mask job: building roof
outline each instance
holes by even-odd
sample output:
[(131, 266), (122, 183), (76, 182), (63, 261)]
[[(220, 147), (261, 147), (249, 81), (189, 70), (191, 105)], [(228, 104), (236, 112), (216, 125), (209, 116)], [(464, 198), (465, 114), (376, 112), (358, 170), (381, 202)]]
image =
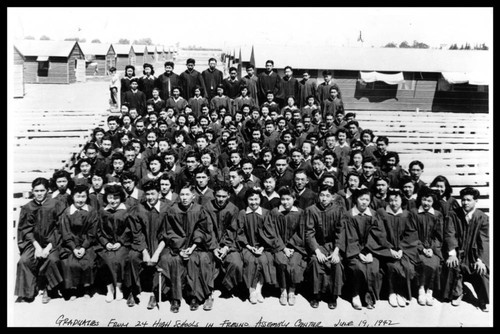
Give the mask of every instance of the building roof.
[(80, 47), (85, 55), (103, 56), (107, 55), (108, 52), (111, 45), (112, 44), (106, 43), (79, 43)]
[(75, 41), (62, 41), (28, 40), (18, 40), (14, 44), (23, 56), (31, 56), (54, 57), (69, 57), (75, 45), (75, 44), (79, 44)]
[(243, 62), (250, 62), (251, 58), (252, 46), (250, 46), (246, 45), (248, 46), (241, 46), (240, 50), (241, 52), (241, 59), (239, 59)]
[(477, 50), (453, 50), (398, 48), (328, 47), (309, 47), (305, 48), (286, 46), (255, 46), (254, 51), (256, 67), (264, 69), (266, 60), (271, 59), (275, 62), (275, 68), (283, 68), (288, 65), (294, 68), (307, 69), (325, 69), (371, 71), (395, 71), (418, 72), (486, 72), (492, 70), (493, 59), (491, 51)]
[[(132, 45), (132, 47), (134, 51), (135, 54), (143, 54), (145, 52), (145, 48), (149, 47), (146, 45)], [(149, 49), (148, 52), (150, 52)]]
[(123, 44), (112, 44), (115, 51), (117, 55), (124, 55), (122, 54), (128, 55), (130, 51), (131, 47), (131, 45)]

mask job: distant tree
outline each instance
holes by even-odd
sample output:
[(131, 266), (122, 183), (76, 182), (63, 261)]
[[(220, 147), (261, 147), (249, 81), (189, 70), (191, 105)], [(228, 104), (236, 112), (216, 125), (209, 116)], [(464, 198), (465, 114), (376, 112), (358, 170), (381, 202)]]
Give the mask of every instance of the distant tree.
[(98, 39), (94, 39), (90, 42), (93, 43), (100, 43), (102, 42)]
[(48, 36), (44, 35), (43, 34), (40, 38), (40, 40), (50, 40), (50, 38)]
[(397, 45), (393, 42), (389, 42), (391, 43), (388, 43), (383, 47), (388, 48), (397, 48)]
[(460, 50), (464, 50), (464, 45), (462, 44), (459, 49)]
[(481, 47), (482, 50), (488, 50), (489, 49), (484, 42)]
[(151, 45), (153, 44), (152, 39), (148, 37), (149, 38), (143, 38), (136, 40), (134, 40), (132, 44), (139, 45)]
[(414, 41), (412, 47), (412, 48), (427, 49), (429, 48), (429, 45), (425, 44), (426, 43), (419, 42), (415, 40)]
[(118, 42), (118, 44), (128, 44), (126, 45), (130, 44), (130, 41), (129, 40), (124, 38), (120, 38)]
[(399, 48), (411, 48), (411, 47), (408, 43), (407, 41), (404, 41), (400, 43)]
[(456, 43), (455, 44), (451, 44), (450, 48), (448, 49), (451, 50), (458, 50), (458, 47)]
[(28, 40), (34, 40), (36, 39), (32, 36), (27, 36), (23, 39)]
[(464, 46), (464, 50), (470, 50), (471, 48), (469, 43), (466, 43), (465, 48)]

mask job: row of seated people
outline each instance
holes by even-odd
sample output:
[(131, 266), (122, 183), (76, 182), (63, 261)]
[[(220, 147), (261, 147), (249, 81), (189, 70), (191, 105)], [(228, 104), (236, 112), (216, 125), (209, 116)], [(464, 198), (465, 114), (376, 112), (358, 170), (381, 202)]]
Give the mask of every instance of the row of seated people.
[[(382, 284), (386, 285), (389, 305), (395, 307), (408, 305), (416, 291), (418, 304), (433, 306), (435, 296), (450, 301), (457, 307), (465, 294), (463, 282), (470, 281), (477, 293), (479, 309), (488, 312), (489, 248), (489, 217), (474, 207), (480, 194), (476, 189), (466, 188), (461, 191), (461, 204), (444, 213), (438, 190), (420, 186), (414, 208), (403, 209), (404, 197), (402, 189), (388, 189), (388, 178), (378, 177), (374, 191), (385, 188), (386, 201), (373, 207), (377, 194), (359, 184), (359, 174), (351, 171), (346, 192), (336, 192), (335, 177), (323, 178), (311, 203), (306, 203), (298, 197), (305, 192), (306, 171), (295, 171), (295, 186), (281, 186), (274, 198), (265, 198), (266, 190), (241, 186), (245, 172), (236, 168), (231, 170), (231, 186), (217, 182), (213, 190), (208, 187), (210, 173), (206, 167), (195, 170), (194, 184), (184, 183), (175, 197), (169, 188), (170, 199), (162, 196), (171, 181), (168, 177), (147, 181), (143, 186), (143, 200), (127, 202), (128, 178), (122, 178), (122, 185), (110, 181), (97, 196), (84, 184), (72, 185), (69, 173), (57, 170), (52, 179), (53, 186), (61, 187), (49, 195), (50, 181), (39, 177), (32, 184), (34, 199), (22, 207), (18, 228), (18, 243), (21, 256), (18, 265), (15, 293), (20, 301), (32, 301), (38, 289), (43, 289), (42, 302), (47, 303), (59, 289), (72, 301), (79, 292), (90, 298), (93, 286), (99, 282), (107, 286), (106, 301), (120, 300), (128, 294), (127, 305), (134, 306), (141, 291), (151, 292), (148, 309), (153, 309), (164, 296), (171, 301), (171, 312), (178, 312), (181, 300), (185, 297), (193, 311), (203, 302), (203, 309), (211, 310), (214, 302), (213, 291), (218, 288), (226, 295), (243, 293), (252, 304), (264, 301), (262, 287), (279, 288), (279, 304), (294, 305), (298, 288), (315, 309), (323, 298), (331, 310), (336, 308), (338, 295), (347, 296), (354, 309), (373, 308), (381, 296)], [(269, 172), (264, 179), (264, 187), (276, 185), (276, 178)], [(235, 192), (233, 180), (240, 181), (239, 192)], [(100, 175), (92, 176), (93, 187)], [(211, 199), (202, 197), (211, 191)]]

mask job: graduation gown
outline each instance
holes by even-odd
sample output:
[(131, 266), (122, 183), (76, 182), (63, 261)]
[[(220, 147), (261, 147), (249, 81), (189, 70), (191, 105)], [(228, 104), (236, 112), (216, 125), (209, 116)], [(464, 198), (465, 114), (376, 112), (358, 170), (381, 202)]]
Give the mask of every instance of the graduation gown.
[(257, 75), (252, 75), (254, 76), (250, 77), (246, 74), (241, 80), (241, 84), (247, 86), (248, 88), (248, 95), (254, 99), (256, 105), (260, 105), (259, 100), (259, 80)]
[(223, 80), (224, 90), (225, 94), (231, 99), (234, 100), (240, 93), (241, 80), (235, 79), (233, 82), (229, 77)]
[(153, 88), (155, 88), (155, 84), (156, 78), (152, 75), (148, 76), (150, 77), (144, 75), (138, 79), (138, 89), (144, 93), (146, 97), (147, 100), (152, 99), (153, 95), (152, 94)]
[[(361, 215), (354, 215), (355, 207), (345, 212), (342, 218), (343, 224), (345, 228), (344, 238), (342, 244), (347, 261), (346, 261), (353, 284), (352, 289), (352, 296), (360, 295), (363, 291), (366, 285), (368, 289), (367, 291), (372, 296), (373, 300), (378, 300), (380, 292), (382, 280), (382, 276), (380, 272), (380, 266), (378, 258), (373, 254), (375, 250), (387, 247), (386, 234), (382, 221), (376, 212), (372, 209), (368, 208), (372, 216), (365, 214)], [(359, 253), (366, 254), (372, 253), (373, 257), (373, 262), (369, 263), (363, 263), (359, 258)]]
[(317, 193), (306, 187), (303, 191), (302, 193), (296, 192), (297, 193), (297, 197), (295, 203), (295, 205), (303, 210), (304, 210), (308, 207), (315, 204), (316, 202), (317, 197)]
[[(63, 203), (54, 199), (49, 198), (40, 204), (33, 200), (22, 206), (18, 223), (17, 240), (20, 256), (17, 266), (17, 270), (15, 288), (15, 296), (26, 298), (34, 298), (39, 288), (44, 290), (45, 286), (49, 289), (55, 288), (59, 283), (63, 282), (63, 277), (59, 270), (59, 257), (61, 238), (58, 220), (65, 208)], [(35, 248), (33, 244), (36, 240), (43, 249), (50, 243), (53, 245), (47, 258), (34, 258)], [(40, 286), (36, 283), (40, 281)]]
[(186, 70), (180, 74), (179, 79), (179, 83), (181, 87), (181, 95), (187, 100), (194, 96), (193, 89), (197, 86), (201, 87), (202, 92), (202, 96), (207, 97), (207, 90), (201, 73), (193, 69), (191, 72)]
[(403, 250), (403, 255), (401, 259), (394, 259), (386, 248), (375, 249), (371, 250), (382, 258), (382, 266), (385, 270), (388, 284), (389, 293), (396, 293), (401, 294), (410, 301), (411, 299), (411, 281), (415, 276), (415, 271), (414, 264), (418, 258), (418, 249), (417, 251), (418, 238), (416, 230), (409, 224), (409, 211), (403, 210), (395, 215), (387, 212), (384, 208), (377, 209), (377, 211), (383, 223), (387, 237), (387, 241), (390, 245), (389, 248), (396, 251)]
[(208, 106), (209, 106), (209, 102), (208, 102), (207, 98), (200, 96), (199, 98), (193, 97), (191, 97), (188, 101), (188, 103), (191, 107), (193, 115), (197, 118), (201, 115), (201, 107), (204, 103), (205, 104)]
[(311, 79), (305, 80), (303, 79), (298, 82), (299, 84), (299, 97), (298, 104), (300, 108), (304, 107), (307, 103), (307, 97), (312, 95), (315, 99), (316, 97), (317, 87), (317, 83), (315, 79)]
[[(444, 267), (444, 280), (443, 297), (449, 299), (453, 299), (459, 296), (463, 293), (464, 280), (471, 282), (477, 294), (479, 301), (489, 304), (489, 276), (490, 272), (489, 249), (489, 217), (481, 211), (476, 208), (468, 224), (466, 219), (465, 213), (461, 208), (453, 212), (449, 213), (446, 219), (444, 235), (444, 243), (446, 251), (442, 253), (448, 255), (448, 251), (455, 250), (460, 264), (454, 268)], [(474, 269), (474, 265), (479, 258), (486, 265), (487, 273), (482, 275), (477, 274)]]
[(344, 269), (341, 263), (334, 264), (329, 261), (323, 264), (319, 262), (315, 254), (317, 248), (326, 256), (330, 256), (336, 247), (340, 249), (341, 235), (343, 228), (341, 224), (341, 219), (343, 210), (333, 205), (324, 208), (318, 203), (306, 208), (305, 213), (305, 236), (306, 248), (311, 256), (307, 269), (307, 275), (311, 280), (313, 294), (326, 294), (329, 298), (340, 295), (344, 281)]
[(176, 74), (172, 72), (168, 75), (165, 73), (161, 74), (156, 80), (155, 82), (155, 86), (161, 89), (160, 94), (161, 98), (166, 101), (171, 95), (172, 90), (175, 86), (176, 87), (180, 86), (180, 82), (179, 75)]
[(269, 211), (261, 207), (254, 212), (248, 208), (240, 211), (237, 218), (237, 225), (238, 227), (236, 241), (241, 250), (244, 265), (243, 268), (243, 280), (247, 288), (255, 287), (261, 277), (265, 284), (276, 285), (276, 269), (273, 262), (273, 257), (272, 253), (265, 249), (261, 255), (257, 256), (245, 247), (248, 245), (258, 248), (267, 246), (262, 238), (259, 230), (263, 228), (267, 216)]
[[(440, 211), (435, 210), (433, 214), (429, 212), (424, 212), (418, 213), (419, 209), (413, 209), (410, 213), (409, 219), (412, 226), (417, 230), (419, 242), (418, 243), (419, 261), (416, 265), (417, 276), (419, 281), (419, 286), (424, 285), (424, 287), (434, 290), (440, 290), (441, 263), (443, 259), (441, 249), (443, 241), (443, 216)], [(423, 249), (430, 249), (434, 252), (431, 258), (426, 257), (423, 253)]]
[[(98, 214), (95, 209), (87, 205), (87, 210), (83, 209), (78, 210), (73, 206), (68, 207), (60, 217), (59, 223), (62, 235), (61, 264), (64, 280), (64, 285), (66, 289), (77, 288), (81, 285), (84, 286), (89, 286), (94, 283), (96, 271), (96, 254), (94, 248), (97, 243), (96, 233), (98, 224)], [(80, 248), (85, 248), (85, 255), (80, 259), (75, 256), (73, 251)]]
[(274, 263), (276, 267), (278, 284), (282, 288), (287, 288), (291, 282), (294, 286), (302, 282), (304, 277), (304, 273), (307, 263), (300, 252), (294, 252), (291, 257), (287, 257), (283, 251), (286, 248), (296, 249), (291, 246), (298, 240), (293, 238), (298, 231), (299, 234), (300, 222), (303, 218), (303, 210), (293, 206), (291, 211), (286, 212), (283, 207), (278, 207), (271, 210), (266, 218), (263, 229), (259, 230), (266, 247), (274, 256)]
[[(210, 294), (213, 289), (210, 285), (213, 280), (213, 254), (209, 251), (211, 243), (211, 232), (210, 222), (207, 218), (206, 210), (200, 205), (193, 202), (189, 208), (184, 208), (180, 203), (176, 203), (168, 209), (162, 223), (164, 232), (161, 239), (165, 241), (167, 247), (166, 251), (162, 252), (158, 266), (163, 269), (162, 273), (165, 277), (164, 282), (170, 284), (164, 284), (162, 291), (166, 294), (171, 288), (172, 298), (176, 300), (182, 300), (183, 285), (187, 285), (189, 295), (202, 301)], [(179, 254), (181, 250), (191, 247), (194, 244), (198, 245), (186, 262)]]
[[(99, 221), (97, 231), (98, 244), (96, 247), (97, 254), (101, 260), (100, 267), (105, 284), (111, 284), (116, 285), (116, 282), (125, 282), (128, 255), (133, 240), (131, 230), (127, 221), (128, 209), (122, 202), (117, 210), (102, 208), (99, 212)], [(105, 245), (109, 243), (113, 244), (120, 243), (121, 247), (117, 250), (107, 250)]]
[(259, 98), (263, 101), (267, 101), (266, 93), (269, 89), (269, 91), (273, 92), (274, 96), (277, 97), (280, 91), (281, 85), (281, 79), (276, 72), (272, 71), (271, 73), (263, 72), (258, 75)]
[(221, 71), (217, 69), (212, 70), (208, 69), (205, 69), (201, 74), (206, 87), (206, 92), (208, 100), (211, 100), (217, 93), (217, 86), (223, 82), (223, 75)]
[(163, 228), (162, 221), (166, 214), (169, 207), (166, 203), (160, 202), (159, 212), (156, 207), (150, 207), (145, 201), (130, 209), (127, 221), (131, 231), (133, 240), (129, 256), (130, 261), (127, 273), (125, 285), (132, 288), (135, 294), (139, 293), (143, 290), (140, 277), (144, 276), (148, 284), (145, 288), (148, 291), (153, 291), (153, 286), (158, 282), (152, 283), (154, 275), (156, 271), (156, 265), (151, 266), (143, 262), (143, 251), (146, 249), (151, 257), (158, 248), (164, 231), (161, 229)]
[(122, 102), (121, 100), (122, 106), (124, 103), (128, 103), (129, 107), (129, 108), (133, 108), (137, 109), (138, 114), (144, 117), (147, 113), (146, 108), (146, 100), (147, 100), (146, 96), (142, 91), (138, 90), (135, 92), (131, 91), (133, 90), (128, 90), (122, 94)]
[(221, 271), (223, 272), (222, 285), (229, 291), (239, 285), (243, 279), (243, 263), (239, 248), (236, 243), (237, 229), (237, 218), (239, 210), (233, 203), (229, 202), (222, 208), (217, 205), (215, 200), (208, 201), (205, 207), (212, 231), (212, 244), (210, 248), (213, 250), (219, 248), (228, 247), (228, 252), (221, 262), (217, 258), (213, 263), (213, 279), (215, 280)]

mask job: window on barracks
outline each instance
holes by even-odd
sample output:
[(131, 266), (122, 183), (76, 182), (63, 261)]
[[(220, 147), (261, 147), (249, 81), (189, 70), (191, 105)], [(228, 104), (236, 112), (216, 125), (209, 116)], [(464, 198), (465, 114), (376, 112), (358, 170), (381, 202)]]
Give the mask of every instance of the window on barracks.
[(38, 76), (41, 77), (46, 77), (48, 76), (48, 72), (50, 68), (50, 62), (48, 61), (38, 61)]

